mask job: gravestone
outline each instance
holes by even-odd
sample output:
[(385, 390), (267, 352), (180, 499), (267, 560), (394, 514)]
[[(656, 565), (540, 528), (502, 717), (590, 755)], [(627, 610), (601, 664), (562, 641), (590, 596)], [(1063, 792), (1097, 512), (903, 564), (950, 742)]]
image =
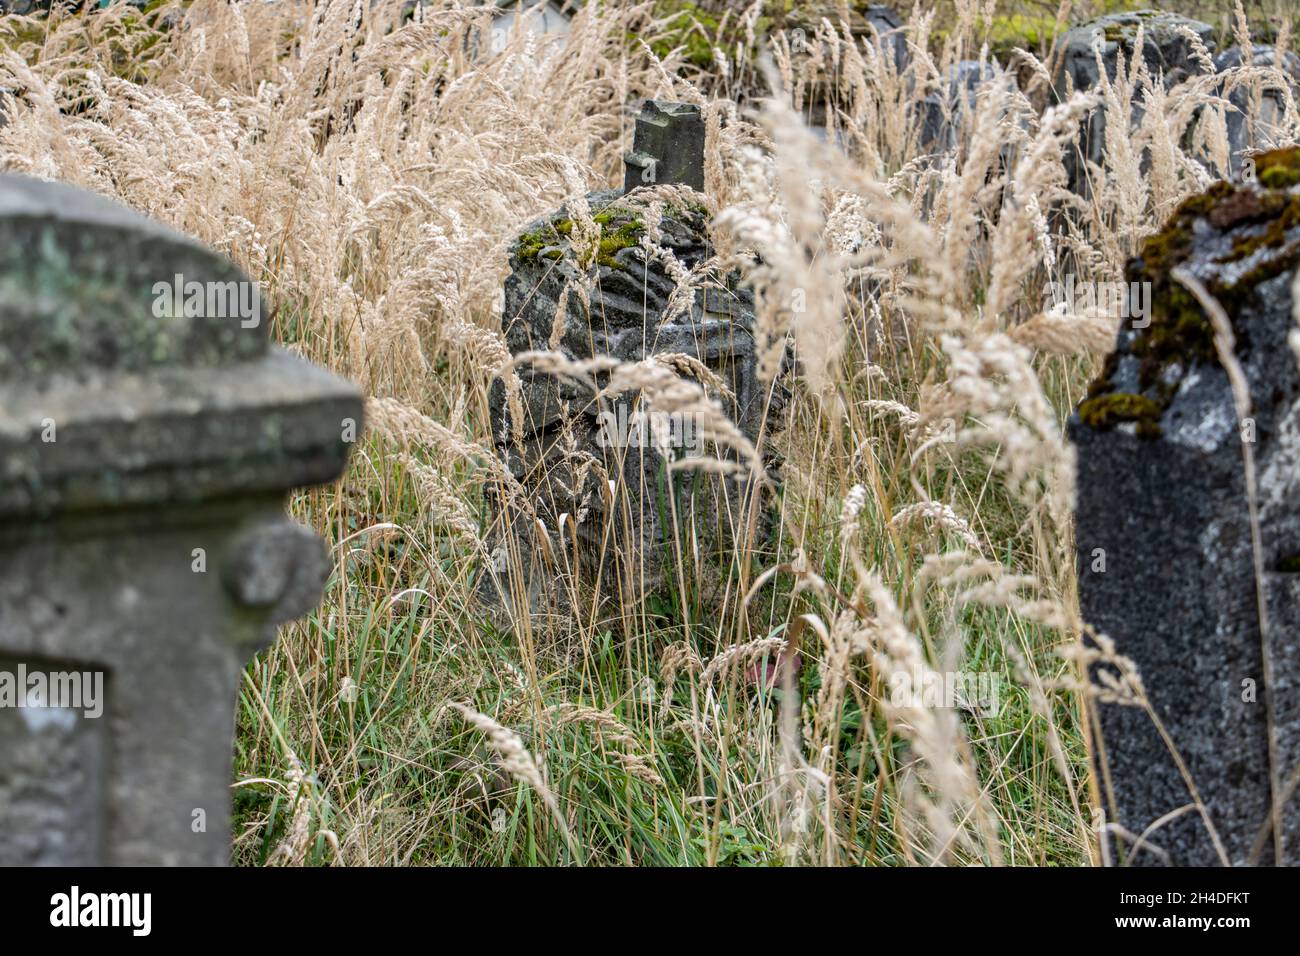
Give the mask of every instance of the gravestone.
[[(612, 592), (633, 573), (640, 587), (655, 588), (671, 565), (672, 513), (691, 530), (690, 548), (722, 561), (733, 551), (746, 517), (740, 512), (751, 488), (748, 479), (669, 470), (669, 460), (703, 453), (704, 427), (681, 416), (656, 419), (667, 433), (654, 440), (655, 413), (641, 405), (638, 393), (597, 396), (609, 377), (600, 373), (585, 383), (535, 370), (520, 366), (522, 422), (513, 422), (504, 383), (493, 382), (491, 404), (496, 448), (536, 513), (523, 513), (506, 501), (493, 503), (502, 526), (488, 538), (498, 561), (480, 578), (480, 593), (493, 605), (519, 606), (510, 593), (504, 551), (513, 537), (532, 562), (547, 552), (577, 553), (578, 572)], [(607, 191), (586, 196), (599, 236), (591, 248), (577, 247), (572, 212), (567, 206), (528, 225), (513, 246), (504, 291), (503, 331), (511, 355), (556, 348), (568, 359), (579, 361), (604, 356), (631, 363), (671, 353), (687, 355), (706, 366), (727, 388), (718, 398), (721, 410), (753, 441), (770, 409), (769, 430), (775, 428), (785, 395), (779, 386), (759, 381), (755, 367), (753, 294), (733, 274), (690, 293), (680, 314), (670, 314), (676, 284), (660, 257), (669, 252), (688, 271), (711, 256), (705, 207), (686, 201), (666, 204), (653, 257), (643, 248), (644, 211), (623, 201), (627, 192)], [(654, 183), (703, 184), (703, 129), (698, 107), (651, 101), (638, 116), (633, 150), (626, 160), (627, 187), (641, 187), (643, 170), (655, 169)], [(530, 611), (538, 611), (557, 568), (525, 569)], [(762, 542), (770, 525), (767, 510), (761, 510), (757, 538)], [(555, 318), (563, 298), (564, 324), (557, 331)], [(590, 282), (587, 302), (578, 290)]]
[[(1227, 98), (1233, 108), (1225, 111), (1225, 122), (1230, 153), (1228, 170), (1218, 170), (1224, 178), (1242, 176), (1245, 158), (1269, 138), (1284, 142), (1288, 139), (1285, 115), (1288, 96), (1293, 100), (1300, 98), (1300, 58), (1288, 50), (1279, 65), (1279, 74), (1271, 75), (1261, 83), (1261, 94), (1253, 131), (1247, 120), (1248, 113), (1255, 109), (1249, 87), (1239, 86), (1227, 91), (1226, 82), (1219, 85), (1218, 94)], [(1216, 70), (1220, 72), (1242, 66), (1243, 50), (1234, 45), (1214, 58)], [(1257, 67), (1273, 67), (1277, 58), (1276, 52), (1272, 46), (1257, 46), (1252, 48), (1252, 64)]]
[[(784, 31), (795, 59), (815, 55), (818, 49), (812, 39), (829, 22), (841, 36), (843, 26), (847, 27), (849, 38), (872, 70), (877, 63), (889, 63), (897, 75), (904, 76), (911, 63), (904, 21), (896, 11), (887, 5), (846, 6), (837, 3), (813, 2), (793, 5), (777, 16), (778, 27)], [(818, 78), (810, 84), (807, 102), (803, 104), (803, 113), (808, 126), (822, 141), (845, 145), (838, 131), (832, 136), (835, 91), (840, 80), (834, 65), (824, 62), (820, 65)], [(909, 91), (915, 79), (907, 75), (905, 83)]]
[[(1107, 79), (1114, 80), (1121, 57), (1127, 68), (1134, 61), (1139, 27), (1143, 38), (1140, 54), (1150, 73), (1168, 88), (1192, 76), (1207, 72), (1206, 67), (1192, 56), (1192, 45), (1181, 30), (1186, 29), (1198, 35), (1210, 53), (1214, 52), (1213, 28), (1208, 24), (1175, 14), (1154, 10), (1108, 14), (1069, 30), (1059, 38), (1052, 54), (1056, 68), (1053, 78), (1053, 96), (1059, 102), (1064, 102), (1072, 91), (1089, 91), (1099, 87), (1101, 75), (1098, 64), (1098, 54)], [(1089, 195), (1087, 163), (1101, 165), (1104, 157), (1106, 116), (1100, 104), (1082, 121), (1078, 146), (1066, 155), (1065, 164), (1071, 188), (1081, 195)], [(1140, 105), (1134, 104), (1134, 120), (1141, 116)]]
[(269, 344), (266, 316), (254, 284), (226, 260), (194, 241), (103, 198), (67, 185), (0, 175), (0, 864), (222, 864), (228, 859), (233, 716), (242, 665), (273, 638), (276, 626), (313, 608), (331, 564), (322, 541), (284, 516), (288, 489), (330, 481), (340, 473), (363, 406), (353, 386)]
[(904, 21), (896, 11), (887, 5), (873, 4), (868, 6), (861, 12), (865, 22), (875, 33), (875, 38), (868, 36), (867, 41), (873, 44), (878, 37), (881, 52), (893, 59), (896, 72), (902, 74), (910, 63), (910, 52), (907, 46)]
[(975, 60), (963, 60), (951, 65), (937, 91), (927, 95), (918, 105), (921, 116), (919, 149), (925, 153), (943, 153), (953, 150), (958, 145), (960, 129), (973, 121), (980, 84), (996, 79), (1001, 73), (995, 62), (981, 63)]
[(572, 17), (580, 5), (563, 0), (496, 0), (497, 11), (494, 15), (491, 30), (491, 43), (494, 53), (504, 49), (510, 35), (522, 17), (525, 29), (534, 34), (563, 38), (568, 34)]
[(907, 46), (904, 19), (892, 8), (884, 4), (848, 5), (822, 0), (810, 0), (790, 5), (776, 14), (779, 27), (787, 32), (794, 54), (802, 53), (810, 46), (813, 37), (827, 20), (839, 34), (842, 25), (846, 26), (853, 42), (859, 46), (868, 45), (879, 50), (893, 61), (895, 69), (900, 74), (906, 70), (910, 62), (910, 52)]
[[(1110, 359), (1069, 425), (1077, 450), (1077, 550), (1080, 606), (1085, 621), (1114, 640), (1118, 653), (1135, 661), (1151, 705), (1190, 774), (1230, 863), (1300, 863), (1300, 812), (1285, 785), (1300, 765), (1300, 374), (1288, 340), (1295, 330), (1291, 285), (1300, 255), (1300, 149), (1260, 155), (1257, 184), (1219, 183), (1181, 205), (1163, 231), (1149, 238), (1126, 270), (1129, 283), (1149, 283), (1150, 320), (1126, 320)], [(1096, 709), (1101, 737), (1093, 751), (1109, 821), (1136, 835), (1193, 801), (1189, 787), (1152, 721), (1140, 707), (1100, 702)], [(1164, 823), (1148, 839), (1157, 849), (1139, 847), (1112, 830), (1111, 858), (1135, 864), (1214, 865), (1221, 860), (1203, 818), (1193, 810)], [(1173, 272), (1182, 269), (1226, 310), (1249, 391), (1250, 411), (1240, 418), (1206, 310)], [(1243, 454), (1250, 449), (1258, 479), (1258, 523), (1263, 570), (1257, 593), (1251, 518)], [(1283, 823), (1276, 838), (1267, 827), (1275, 795)], [(1114, 669), (1101, 663), (1093, 672), (1094, 684)]]
[(635, 121), (633, 149), (625, 158), (624, 193), (644, 185), (681, 184), (700, 192), (704, 189), (703, 159), (705, 139), (704, 123), (698, 105), (646, 100)]

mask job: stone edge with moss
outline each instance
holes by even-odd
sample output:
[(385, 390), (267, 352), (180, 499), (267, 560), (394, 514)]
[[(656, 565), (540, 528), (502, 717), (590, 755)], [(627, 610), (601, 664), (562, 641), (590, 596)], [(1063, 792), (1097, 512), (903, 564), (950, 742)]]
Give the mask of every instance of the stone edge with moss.
[[(1134, 329), (1130, 318), (1121, 332), (1121, 345), (1112, 352), (1078, 409), (1080, 422), (1095, 430), (1107, 430), (1122, 422), (1136, 423), (1138, 436), (1151, 439), (1161, 435), (1161, 419), (1175, 396), (1183, 374), (1198, 364), (1219, 365), (1211, 322), (1192, 294), (1172, 277), (1172, 271), (1191, 255), (1198, 226), (1221, 233), (1232, 228), (1247, 230), (1235, 238), (1228, 254), (1213, 261), (1218, 266), (1258, 259), (1242, 273), (1229, 279), (1221, 275), (1207, 281), (1207, 290), (1222, 304), (1233, 324), (1239, 353), (1250, 348), (1246, 330), (1237, 326), (1237, 316), (1260, 284), (1300, 264), (1300, 165), (1300, 146), (1263, 153), (1255, 157), (1256, 184), (1215, 183), (1206, 192), (1183, 201), (1160, 232), (1148, 238), (1125, 271), (1128, 283), (1151, 283), (1151, 316), (1146, 328)], [(1137, 357), (1140, 394), (1116, 391), (1112, 379), (1123, 354)]]
[[(566, 207), (532, 224), (516, 238), (510, 249), (511, 258), (521, 264), (534, 263), (541, 259), (557, 261), (567, 257), (584, 270), (596, 265), (612, 269), (625, 269), (627, 264), (617, 257), (622, 251), (638, 246), (646, 228), (639, 211), (619, 204), (618, 198), (601, 200), (593, 196), (588, 198), (592, 205), (592, 218), (601, 231), (595, 249), (581, 257), (571, 241), (575, 221)], [(664, 219), (684, 223), (699, 236), (704, 237), (707, 212), (703, 207), (682, 208), (671, 205), (665, 209)]]

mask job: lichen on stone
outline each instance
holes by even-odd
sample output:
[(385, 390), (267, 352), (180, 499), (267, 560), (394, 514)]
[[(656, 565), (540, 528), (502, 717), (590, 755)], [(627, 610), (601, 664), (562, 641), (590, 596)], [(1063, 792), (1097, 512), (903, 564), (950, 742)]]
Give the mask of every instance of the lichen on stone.
[[(601, 232), (592, 249), (580, 250), (573, 241), (575, 220), (563, 209), (520, 235), (513, 244), (512, 255), (521, 264), (543, 258), (553, 260), (569, 257), (583, 270), (597, 265), (610, 269), (625, 269), (627, 264), (618, 258), (618, 253), (639, 245), (646, 228), (642, 215), (639, 211), (614, 201), (595, 202), (591, 218)], [(707, 210), (699, 206), (682, 207), (671, 205), (664, 211), (664, 219), (684, 224), (695, 238), (706, 239)]]
[[(1090, 428), (1105, 429), (1120, 421), (1139, 421), (1139, 433), (1149, 438), (1159, 434), (1157, 424), (1177, 392), (1182, 377), (1195, 365), (1219, 365), (1212, 324), (1193, 294), (1173, 277), (1173, 269), (1190, 263), (1207, 290), (1222, 306), (1233, 324), (1238, 354), (1247, 354), (1251, 344), (1248, 332), (1236, 319), (1253, 300), (1258, 287), (1300, 264), (1300, 192), (1288, 190), (1300, 177), (1300, 147), (1263, 153), (1256, 157), (1258, 183), (1219, 183), (1180, 204), (1162, 230), (1147, 239), (1127, 266), (1126, 277), (1130, 283), (1150, 282), (1151, 311), (1145, 328), (1126, 320), (1120, 345), (1090, 387), (1079, 418)], [(1120, 391), (1113, 381), (1122, 355), (1137, 358), (1139, 396)]]

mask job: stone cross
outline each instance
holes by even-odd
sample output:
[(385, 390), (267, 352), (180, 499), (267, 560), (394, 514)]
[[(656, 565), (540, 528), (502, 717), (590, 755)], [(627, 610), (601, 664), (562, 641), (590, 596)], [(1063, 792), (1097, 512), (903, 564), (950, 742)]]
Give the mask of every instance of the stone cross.
[(243, 663), (273, 639), (276, 625), (306, 613), (317, 601), (331, 564), (322, 541), (284, 516), (288, 489), (331, 481), (340, 473), (361, 420), (362, 404), (353, 386), (269, 344), (265, 310), (256, 286), (222, 256), (107, 199), (65, 185), (0, 175), (0, 864), (222, 864), (228, 860), (233, 714)]
[(699, 107), (691, 104), (664, 101), (646, 100), (635, 122), (633, 150), (625, 157), (625, 192), (644, 185), (669, 184), (684, 184), (698, 191), (704, 191), (704, 170), (705, 128)]
[[(1070, 424), (1077, 451), (1077, 556), (1083, 619), (1137, 666), (1140, 685), (1128, 680), (1098, 702), (1091, 722), (1097, 779), (1107, 823), (1106, 845), (1112, 861), (1139, 865), (1300, 864), (1300, 813), (1295, 786), (1300, 767), (1300, 376), (1289, 339), (1294, 333), (1292, 285), (1300, 253), (1300, 148), (1258, 156), (1258, 184), (1219, 183), (1181, 205), (1163, 231), (1147, 240), (1127, 270), (1131, 300), (1150, 302), (1149, 314), (1126, 319), (1115, 350)], [(1240, 367), (1249, 396), (1236, 396), (1221, 356), (1225, 347)], [(1123, 665), (1098, 660), (1091, 670), (1094, 685), (1124, 676)], [(1224, 310), (1235, 344), (1216, 343), (1215, 308)]]

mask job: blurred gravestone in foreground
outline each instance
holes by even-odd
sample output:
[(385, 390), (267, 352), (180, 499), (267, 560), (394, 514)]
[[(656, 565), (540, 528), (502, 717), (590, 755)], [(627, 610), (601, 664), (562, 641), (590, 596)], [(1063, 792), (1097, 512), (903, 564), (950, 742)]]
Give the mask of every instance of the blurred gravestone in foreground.
[(276, 626), (313, 608), (330, 567), (326, 548), (313, 533), (285, 519), (286, 491), (331, 480), (340, 473), (361, 416), (360, 398), (351, 385), (270, 345), (257, 287), (228, 261), (189, 239), (99, 196), (60, 184), (2, 175), (0, 192), (0, 864), (222, 864), (228, 859), (233, 712), (243, 663), (273, 639)]
[[(495, 558), (480, 580), (480, 592), (491, 604), (536, 613), (553, 600), (558, 579), (594, 581), (605, 594), (631, 596), (663, 585), (677, 562), (725, 569), (738, 549), (765, 542), (771, 529), (770, 508), (754, 506), (760, 488), (746, 475), (671, 469), (670, 463), (692, 455), (712, 455), (703, 443), (710, 426), (688, 415), (661, 415), (641, 401), (638, 390), (598, 396), (609, 380), (606, 372), (585, 383), (520, 366), (522, 421), (514, 421), (503, 381), (492, 385), (492, 416), (497, 451), (518, 483), (515, 502), (495, 502), (496, 529), (488, 538)], [(693, 289), (679, 287), (663, 261), (667, 253), (689, 271), (711, 256), (705, 207), (687, 199), (666, 203), (652, 255), (642, 245), (645, 209), (625, 201), (626, 192), (607, 191), (586, 196), (598, 235), (589, 247), (579, 248), (574, 217), (567, 207), (527, 226), (512, 249), (504, 296), (503, 330), (511, 355), (555, 349), (574, 362), (603, 356), (630, 363), (658, 356), (688, 377), (694, 375), (674, 355), (701, 364), (725, 391), (715, 395), (719, 411), (753, 442), (767, 416), (776, 428), (783, 400), (781, 386), (761, 381), (756, 372), (753, 295), (734, 272)], [(704, 124), (697, 106), (649, 101), (639, 115), (626, 169), (626, 185), (703, 185)], [(564, 318), (557, 328), (556, 315), (563, 300)], [(591, 291), (586, 301), (579, 291), (587, 282)]]
[[(1077, 538), (1080, 604), (1084, 619), (1136, 664), (1149, 701), (1191, 776), (1229, 863), (1300, 863), (1300, 810), (1289, 783), (1300, 766), (1300, 374), (1288, 340), (1295, 330), (1291, 286), (1300, 255), (1300, 149), (1259, 156), (1259, 185), (1219, 184), (1183, 203), (1163, 230), (1147, 240), (1127, 270), (1130, 283), (1150, 282), (1150, 325), (1125, 321), (1115, 351), (1070, 425), (1077, 450)], [(1193, 802), (1192, 792), (1149, 716), (1140, 707), (1101, 702), (1096, 706), (1096, 763), (1107, 820), (1119, 826), (1108, 841), (1112, 860), (1136, 864), (1213, 865), (1221, 861), (1205, 819), (1194, 808), (1164, 822), (1147, 837), (1151, 848), (1134, 846), (1134, 837)], [(1240, 417), (1208, 314), (1174, 269), (1219, 303), (1232, 323), (1237, 358), (1249, 383), (1250, 411)], [(1253, 452), (1263, 568), (1257, 591), (1244, 447)], [(1102, 663), (1093, 670), (1094, 684), (1116, 670)], [(1269, 828), (1274, 799), (1282, 826)], [(1261, 627), (1260, 594), (1268, 626)]]

